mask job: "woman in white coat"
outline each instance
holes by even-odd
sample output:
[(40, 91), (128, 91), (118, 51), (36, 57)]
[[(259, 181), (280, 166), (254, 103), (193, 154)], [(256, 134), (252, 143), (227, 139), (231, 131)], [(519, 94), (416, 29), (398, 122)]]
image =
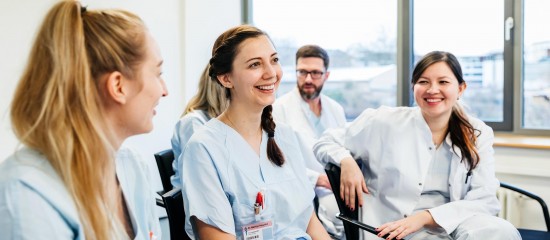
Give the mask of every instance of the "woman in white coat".
[[(352, 209), (357, 195), (361, 209), (360, 220), (374, 226), (378, 226), (379, 236), (389, 235), (389, 239), (503, 239), (521, 239), (516, 229), (508, 222), (496, 216), (500, 205), (495, 193), (499, 185), (494, 172), (493, 130), (480, 120), (464, 113), (458, 102), (466, 87), (459, 62), (452, 53), (435, 51), (423, 57), (414, 68), (412, 79), (414, 96), (418, 107), (381, 107), (377, 109), (367, 109), (353, 122), (344, 129), (329, 131), (323, 135), (313, 149), (320, 161), (338, 163), (342, 168), (340, 195)], [(354, 159), (362, 159), (362, 171)], [(375, 238), (371, 233), (364, 238)]]

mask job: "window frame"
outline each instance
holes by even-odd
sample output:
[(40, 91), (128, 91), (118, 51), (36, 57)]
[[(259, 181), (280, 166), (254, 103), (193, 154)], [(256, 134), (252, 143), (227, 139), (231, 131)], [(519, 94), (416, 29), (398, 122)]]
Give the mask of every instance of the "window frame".
[[(511, 31), (513, 39), (504, 42), (504, 48), (503, 57), (504, 61), (503, 104), (503, 122), (485, 122), (497, 132), (503, 132), (515, 134), (543, 136), (550, 136), (550, 130), (540, 129), (530, 129), (522, 128), (523, 115), (523, 91), (522, 87), (523, 77), (523, 13), (525, 0), (503, 0), (505, 3), (503, 18), (513, 17), (514, 21), (514, 26)], [(396, 66), (397, 64), (397, 79), (396, 106), (412, 106), (414, 102), (411, 85), (409, 80), (414, 67), (413, 54), (413, 37), (414, 31), (413, 26), (414, 0), (399, 0), (397, 4), (397, 47)], [(253, 24), (252, 19), (253, 0), (242, 0), (242, 22), (248, 24)]]

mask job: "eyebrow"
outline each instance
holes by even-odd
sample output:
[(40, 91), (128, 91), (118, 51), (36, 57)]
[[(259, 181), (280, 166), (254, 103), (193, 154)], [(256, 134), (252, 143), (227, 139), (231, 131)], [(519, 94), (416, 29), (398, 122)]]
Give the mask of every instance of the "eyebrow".
[[(245, 63), (247, 63), (254, 60), (259, 60), (262, 58), (260, 57), (255, 57), (253, 58), (252, 58), (246, 61)], [(276, 51), (275, 53), (271, 54), (270, 57), (272, 57), (278, 54)]]

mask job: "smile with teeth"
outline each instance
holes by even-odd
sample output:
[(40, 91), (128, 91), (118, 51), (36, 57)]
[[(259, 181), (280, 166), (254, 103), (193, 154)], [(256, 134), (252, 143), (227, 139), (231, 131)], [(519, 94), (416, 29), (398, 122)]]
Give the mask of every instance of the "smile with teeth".
[(426, 101), (431, 103), (434, 102), (440, 102), (444, 99), (436, 98), (438, 99), (431, 98), (427, 98)]
[(261, 90), (273, 90), (275, 86), (275, 84), (272, 84), (268, 85), (257, 86), (255, 87)]

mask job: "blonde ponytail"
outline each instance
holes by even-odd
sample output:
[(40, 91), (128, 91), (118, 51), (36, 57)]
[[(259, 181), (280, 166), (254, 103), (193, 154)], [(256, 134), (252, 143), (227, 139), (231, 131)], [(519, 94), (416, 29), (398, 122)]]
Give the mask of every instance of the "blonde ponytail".
[(85, 11), (77, 1), (63, 1), (56, 4), (49, 12), (40, 28), (30, 54), (28, 63), (16, 89), (10, 111), (13, 130), (22, 143), (42, 153), (48, 160), (59, 175), (73, 198), (83, 226), (86, 239), (114, 239), (125, 235), (124, 228), (114, 215), (118, 212), (116, 204), (108, 194), (116, 185), (115, 169), (115, 150), (109, 143), (108, 131), (102, 112), (102, 101), (98, 89), (99, 76), (110, 71), (120, 71), (126, 74), (132, 74), (132, 69), (142, 59), (143, 51), (142, 43), (145, 29), (142, 22), (136, 15), (122, 11)]

